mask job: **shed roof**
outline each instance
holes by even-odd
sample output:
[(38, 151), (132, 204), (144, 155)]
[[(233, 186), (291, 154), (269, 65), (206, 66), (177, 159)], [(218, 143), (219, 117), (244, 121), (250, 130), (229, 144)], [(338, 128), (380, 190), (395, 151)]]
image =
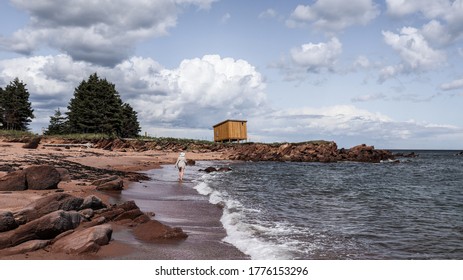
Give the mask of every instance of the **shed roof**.
[(248, 122), (245, 120), (233, 120), (229, 119), (224, 121), (223, 121), (213, 126), (214, 127), (216, 127), (227, 122)]

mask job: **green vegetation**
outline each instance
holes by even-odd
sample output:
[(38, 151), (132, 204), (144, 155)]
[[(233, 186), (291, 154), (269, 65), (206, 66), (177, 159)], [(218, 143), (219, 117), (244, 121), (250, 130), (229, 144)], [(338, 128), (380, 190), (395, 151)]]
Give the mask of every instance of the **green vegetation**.
[(195, 144), (203, 144), (208, 145), (215, 144), (214, 142), (205, 140), (190, 139), (184, 138), (161, 137), (160, 137), (137, 137), (138, 140), (154, 142), (161, 144), (169, 144), (167, 143), (184, 145)]
[(115, 137), (111, 135), (100, 133), (77, 133), (73, 134), (57, 134), (51, 135), (49, 134), (44, 136), (44, 138), (53, 138), (66, 140), (70, 141), (85, 142), (97, 140), (110, 140), (115, 139)]
[(129, 104), (123, 103), (114, 85), (105, 79), (100, 79), (95, 72), (86, 80), (82, 81), (80, 85), (74, 90), (74, 97), (69, 101), (67, 116), (64, 116), (59, 109), (55, 111), (55, 115), (50, 117), (50, 124), (45, 135), (78, 134), (96, 134), (104, 134), (116, 137), (136, 137), (141, 130), (138, 120), (137, 114)]
[(2, 129), (13, 130), (26, 131), (28, 125), (34, 117), (33, 110), (29, 101), (29, 93), (24, 83), (17, 78), (16, 78), (4, 89), (0, 88), (0, 125)]
[(18, 139), (26, 137), (34, 137), (37, 136), (33, 133), (28, 131), (12, 130), (7, 130), (1, 129), (0, 132), (0, 138), (13, 139)]

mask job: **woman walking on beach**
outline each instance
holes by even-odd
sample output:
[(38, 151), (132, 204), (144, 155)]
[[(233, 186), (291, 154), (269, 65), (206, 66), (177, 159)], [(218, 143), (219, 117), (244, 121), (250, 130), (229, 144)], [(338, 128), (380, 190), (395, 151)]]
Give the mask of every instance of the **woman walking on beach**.
[(179, 171), (179, 181), (183, 181), (183, 177), (185, 169), (187, 162), (184, 152), (181, 152), (176, 162), (175, 167), (177, 167)]

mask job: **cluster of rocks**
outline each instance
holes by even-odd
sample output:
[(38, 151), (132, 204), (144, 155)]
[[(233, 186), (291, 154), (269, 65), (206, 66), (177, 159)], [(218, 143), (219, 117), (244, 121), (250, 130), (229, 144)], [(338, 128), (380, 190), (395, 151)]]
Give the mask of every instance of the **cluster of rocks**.
[(338, 149), (336, 142), (320, 141), (296, 143), (270, 144), (245, 144), (235, 146), (231, 152), (230, 159), (234, 160), (257, 161), (283, 161), (306, 162), (331, 162), (346, 161), (369, 162), (379, 162), (382, 160), (393, 159), (393, 154), (385, 150), (377, 150), (372, 146), (368, 146), (364, 144), (348, 149)]
[[(70, 254), (95, 253), (103, 246), (110, 242), (113, 230), (111, 223), (123, 224), (134, 228), (135, 233), (141, 231), (140, 238), (146, 241), (156, 241), (170, 239), (183, 239), (188, 236), (179, 228), (172, 228), (150, 218), (147, 214), (143, 213), (132, 200), (118, 205), (107, 206), (97, 197), (93, 195), (81, 198), (64, 193), (55, 193), (40, 199), (20, 210), (15, 212), (5, 211), (0, 212), (0, 254), (5, 255), (21, 254), (45, 248), (49, 251)], [(151, 231), (145, 231), (145, 229), (156, 229)]]
[(229, 167), (220, 167), (218, 168), (214, 167), (210, 166), (212, 167), (208, 167), (204, 169), (199, 169), (199, 171), (208, 173), (217, 172), (227, 172), (233, 170)]
[(67, 170), (63, 169), (59, 169), (49, 165), (39, 165), (35, 166), (32, 166), (22, 170), (13, 171), (4, 176), (0, 178), (0, 191), (21, 191), (29, 189), (32, 190), (43, 190), (56, 189), (62, 177), (66, 176)]
[(353, 147), (349, 149), (338, 149), (337, 144), (331, 141), (314, 141), (298, 143), (281, 143), (275, 144), (253, 143), (236, 144), (204, 143), (149, 142), (117, 139), (118, 140), (103, 140), (93, 143), (94, 147), (98, 147), (106, 149), (123, 150), (130, 149), (137, 151), (153, 150), (176, 151), (188, 150), (194, 152), (213, 152), (220, 151), (228, 154), (230, 160), (273, 161), (317, 162), (359, 161), (357, 162), (380, 162), (385, 160), (394, 159), (394, 155), (390, 152), (385, 150), (379, 150), (364, 144)]

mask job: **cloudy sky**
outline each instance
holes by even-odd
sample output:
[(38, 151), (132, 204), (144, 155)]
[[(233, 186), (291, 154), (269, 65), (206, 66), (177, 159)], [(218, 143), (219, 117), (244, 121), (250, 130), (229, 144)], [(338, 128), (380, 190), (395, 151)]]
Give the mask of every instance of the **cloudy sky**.
[(289, 141), (294, 142), (319, 139), (335, 140), (341, 148), (363, 143), (382, 148), (412, 148), (463, 149), (463, 0), (316, 0), (312, 1), (274, 0), (71, 0), (0, 0), (0, 87), (4, 87), (16, 77), (27, 83), (36, 117), (30, 127), (35, 133), (48, 126), (49, 118), (57, 108), (65, 111), (76, 86), (94, 72), (114, 83), (123, 100), (131, 104), (137, 112), (144, 132), (152, 136), (170, 136), (212, 140), (212, 126), (226, 119), (247, 119), (250, 141), (273, 142)]

